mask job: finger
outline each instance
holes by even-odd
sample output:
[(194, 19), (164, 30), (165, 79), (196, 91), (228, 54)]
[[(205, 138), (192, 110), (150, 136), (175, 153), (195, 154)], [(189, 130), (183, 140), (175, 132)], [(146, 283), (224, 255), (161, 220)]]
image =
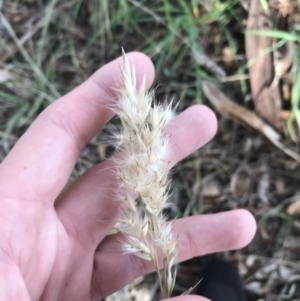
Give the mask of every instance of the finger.
[[(74, 235), (78, 239), (85, 245), (92, 243), (92, 247), (96, 248), (100, 241), (115, 224), (116, 220), (120, 213), (119, 199), (116, 200), (116, 191), (119, 186), (113, 173), (111, 161), (106, 161), (88, 171), (67, 189), (63, 193), (59, 198), (57, 205), (57, 211), (60, 218), (70, 235)], [(184, 112), (178, 115), (169, 126), (166, 131), (171, 134), (170, 142), (170, 160), (172, 165), (193, 152), (206, 143), (214, 136), (217, 126), (215, 116), (210, 109), (204, 106), (193, 106)]]
[[(241, 248), (247, 245), (252, 239), (255, 233), (256, 225), (254, 218), (248, 211), (242, 210), (233, 211), (215, 214), (198, 216), (194, 216), (178, 220), (173, 224), (173, 234), (178, 237), (178, 245), (179, 251), (178, 258), (178, 262), (184, 261), (191, 258), (211, 253), (219, 252), (227, 250), (233, 250)], [(103, 297), (119, 289), (141, 275), (154, 271), (153, 264), (132, 254), (123, 254), (121, 245), (122, 235), (118, 234), (109, 236), (101, 243), (95, 255), (93, 282), (93, 288)], [(102, 271), (106, 271), (105, 275)], [(113, 283), (110, 279), (114, 279)]]
[[(6, 159), (2, 163), (0, 171), (0, 178), (1, 184), (0, 193), (6, 195), (6, 191), (21, 199), (53, 201), (61, 191), (68, 179), (82, 149), (86, 144), (112, 116), (112, 112), (108, 107), (116, 96), (116, 88), (120, 87), (121, 71), (124, 59), (120, 58), (103, 67), (84, 83), (76, 89), (54, 103), (41, 113), (17, 143)], [(136, 71), (138, 85), (140, 84), (144, 75), (146, 75), (147, 87), (151, 85), (154, 75), (153, 65), (149, 58), (140, 53), (130, 53), (126, 55)]]
[(6, 258), (6, 255), (3, 256), (0, 251), (0, 300), (3, 301), (19, 300), (28, 301), (33, 300), (29, 294), (27, 287), (19, 268), (10, 258)]

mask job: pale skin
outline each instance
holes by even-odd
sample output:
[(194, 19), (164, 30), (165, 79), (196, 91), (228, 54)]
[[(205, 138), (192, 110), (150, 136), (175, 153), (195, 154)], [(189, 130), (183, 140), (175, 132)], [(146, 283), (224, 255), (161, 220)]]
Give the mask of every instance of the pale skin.
[[(117, 96), (115, 90), (120, 84), (120, 70), (123, 59), (119, 58), (98, 70), (93, 76), (80, 86), (54, 103), (41, 113), (27, 131), (19, 140), (0, 166), (0, 300), (5, 301), (67, 301), (98, 300), (120, 289), (137, 277), (153, 270), (153, 265), (133, 255), (123, 255), (118, 235), (107, 237), (107, 232), (112, 228), (121, 212), (119, 204), (113, 191), (118, 184), (111, 171), (111, 161), (106, 161), (92, 168), (71, 185), (66, 187), (69, 177), (81, 151), (86, 144), (109, 120), (112, 116), (109, 106)], [(173, 232), (179, 237), (179, 249), (178, 262), (210, 253), (241, 248), (250, 242), (254, 235), (256, 227), (254, 219), (250, 213), (244, 210), (237, 210), (224, 213), (189, 217), (175, 221)], [(169, 162), (173, 165), (209, 141), (216, 133), (217, 123), (214, 114), (206, 106), (193, 106), (176, 117), (166, 130), (171, 134)], [(135, 66), (138, 85), (145, 73), (147, 80), (147, 87), (151, 86), (154, 76), (154, 68), (149, 58), (139, 52), (127, 54), (130, 63)], [(171, 300), (178, 301), (203, 301), (207, 299), (199, 296), (182, 296)]]

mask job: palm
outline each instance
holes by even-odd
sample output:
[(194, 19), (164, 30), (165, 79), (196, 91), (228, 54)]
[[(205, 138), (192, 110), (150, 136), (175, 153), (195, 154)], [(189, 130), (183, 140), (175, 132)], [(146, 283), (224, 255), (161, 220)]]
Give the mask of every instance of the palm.
[[(97, 300), (117, 290), (138, 276), (153, 270), (151, 264), (131, 255), (123, 255), (119, 243), (118, 235), (106, 236), (120, 214), (118, 203), (114, 198), (113, 190), (117, 184), (111, 172), (111, 162), (105, 162), (92, 168), (70, 186), (63, 190), (81, 150), (84, 146), (111, 117), (108, 105), (114, 96), (114, 90), (111, 86), (116, 80), (121, 60), (111, 63), (100, 70), (81, 86), (55, 103), (41, 114), (0, 166), (0, 300), (64, 300)], [(242, 247), (249, 242), (254, 234), (255, 226), (252, 216), (244, 211), (233, 211), (216, 215), (191, 217), (177, 221), (174, 225), (174, 231), (179, 237), (179, 260), (183, 260), (206, 253)], [(172, 132), (170, 161), (174, 164), (207, 142), (214, 134), (216, 127), (215, 119), (210, 110), (202, 106), (195, 106), (179, 115), (167, 130)], [(135, 64), (138, 82), (146, 72), (149, 86), (153, 76), (153, 68), (149, 60), (141, 54), (134, 53), (127, 56)]]

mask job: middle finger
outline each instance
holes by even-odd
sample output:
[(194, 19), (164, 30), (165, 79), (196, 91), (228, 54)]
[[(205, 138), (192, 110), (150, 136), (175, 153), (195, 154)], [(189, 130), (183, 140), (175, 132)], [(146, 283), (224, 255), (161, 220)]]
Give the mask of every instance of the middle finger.
[[(79, 239), (82, 244), (96, 247), (106, 234), (115, 224), (117, 219), (120, 214), (119, 198), (116, 198), (116, 191), (119, 186), (113, 173), (112, 165), (112, 161), (106, 161), (92, 168), (84, 174), (67, 189), (63, 193), (59, 198), (56, 206), (58, 214), (69, 234)], [(214, 136), (217, 127), (215, 116), (210, 109), (204, 106), (198, 105), (188, 109), (173, 119), (166, 131), (172, 135), (169, 142), (170, 148), (170, 163), (173, 165), (180, 160), (187, 156), (206, 143)]]

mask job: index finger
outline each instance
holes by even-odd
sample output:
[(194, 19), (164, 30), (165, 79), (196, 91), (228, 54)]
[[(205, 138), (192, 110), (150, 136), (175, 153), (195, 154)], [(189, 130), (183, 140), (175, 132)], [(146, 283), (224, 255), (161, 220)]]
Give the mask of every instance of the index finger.
[[(121, 73), (123, 62), (122, 58), (118, 58), (102, 68), (80, 86), (51, 105), (39, 115), (27, 131), (20, 139), (0, 166), (0, 193), (11, 197), (35, 201), (53, 202), (66, 184), (79, 155), (82, 149), (86, 144), (105, 124), (113, 116), (109, 106), (117, 94), (116, 89), (120, 87)], [(141, 53), (134, 52), (126, 55), (129, 61), (136, 71), (137, 84), (140, 84), (144, 75), (146, 76), (146, 86), (150, 86), (154, 77), (154, 69), (151, 60)]]

